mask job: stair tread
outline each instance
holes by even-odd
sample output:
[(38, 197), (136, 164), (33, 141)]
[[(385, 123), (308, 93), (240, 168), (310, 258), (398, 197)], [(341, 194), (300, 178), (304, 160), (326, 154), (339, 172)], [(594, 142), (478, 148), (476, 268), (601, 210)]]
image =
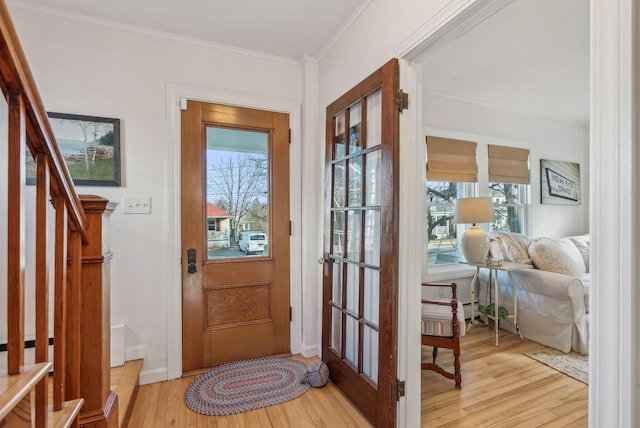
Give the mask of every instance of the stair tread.
[(121, 373), (115, 386), (114, 391), (118, 396), (118, 404), (119, 408), (118, 413), (118, 426), (122, 427), (130, 414), (139, 382), (139, 374), (144, 360), (140, 359), (136, 360), (127, 361), (123, 367), (119, 368)]
[(6, 374), (0, 375), (0, 420), (4, 419), (11, 411), (36, 385), (44, 376), (47, 376), (52, 364), (51, 362), (44, 362), (35, 364), (25, 365), (20, 373), (15, 375), (8, 375)]
[(66, 428), (70, 427), (73, 421), (80, 411), (85, 401), (81, 399), (71, 400), (63, 403), (62, 409), (58, 411), (53, 411), (52, 406), (49, 407), (48, 420), (48, 428)]

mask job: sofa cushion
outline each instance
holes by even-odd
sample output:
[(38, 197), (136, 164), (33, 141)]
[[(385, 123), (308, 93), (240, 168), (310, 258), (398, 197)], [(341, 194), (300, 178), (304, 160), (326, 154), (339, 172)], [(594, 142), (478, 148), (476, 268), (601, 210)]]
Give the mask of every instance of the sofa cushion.
[(590, 237), (589, 233), (584, 235), (574, 236), (569, 237), (573, 244), (576, 246), (582, 257), (585, 265), (586, 272), (589, 272), (590, 244)]
[(495, 258), (518, 263), (531, 263), (531, 260), (529, 256), (528, 249), (532, 241), (523, 235), (515, 233), (501, 232), (497, 232), (490, 235), (490, 244), (491, 256)]
[(555, 240), (547, 238), (544, 238), (532, 243), (529, 248), (529, 253), (534, 265), (537, 269), (569, 275), (578, 278), (582, 277), (586, 270), (584, 264), (582, 257), (573, 243), (567, 238), (559, 240)]

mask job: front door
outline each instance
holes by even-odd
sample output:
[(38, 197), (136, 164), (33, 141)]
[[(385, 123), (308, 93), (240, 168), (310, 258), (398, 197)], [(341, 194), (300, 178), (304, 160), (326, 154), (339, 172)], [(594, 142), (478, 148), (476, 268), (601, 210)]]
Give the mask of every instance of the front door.
[(332, 380), (376, 427), (390, 427), (395, 425), (396, 401), (392, 391), (396, 378), (396, 327), (398, 267), (398, 158), (399, 112), (393, 100), (398, 92), (398, 63), (395, 58), (329, 106), (326, 111), (325, 226), (324, 242), (322, 356), (329, 367)]
[(181, 183), (182, 247), (183, 373), (238, 360), (290, 353), (289, 190), (289, 119), (287, 114), (191, 101), (181, 115)]

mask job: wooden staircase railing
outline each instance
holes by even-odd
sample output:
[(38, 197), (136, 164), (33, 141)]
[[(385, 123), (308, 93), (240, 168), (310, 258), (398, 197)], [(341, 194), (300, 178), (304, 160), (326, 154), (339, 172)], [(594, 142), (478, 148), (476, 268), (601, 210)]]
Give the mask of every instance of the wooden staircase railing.
[[(109, 392), (108, 285), (101, 282), (102, 272), (95, 269), (108, 268), (109, 250), (102, 250), (102, 224), (104, 213), (109, 214), (115, 206), (104, 199), (96, 197), (79, 198), (48, 121), (46, 112), (19, 42), (4, 0), (0, 0), (0, 89), (6, 101), (6, 117), (0, 116), (0, 123), (6, 123), (6, 137), (0, 133), (0, 149), (7, 151), (7, 169), (6, 182), (7, 230), (7, 303), (7, 373), (0, 374), (0, 426), (77, 426), (84, 423), (99, 426), (113, 426), (113, 414), (117, 424), (117, 398)], [(35, 312), (35, 363), (25, 365), (25, 262), (26, 249), (26, 159), (29, 155), (35, 162), (35, 302), (29, 302)], [(49, 359), (49, 310), (53, 310), (53, 350), (52, 407), (54, 414), (49, 411), (49, 371), (52, 365)], [(102, 337), (98, 348), (85, 353), (81, 345), (84, 339), (97, 334)], [(54, 271), (52, 291), (49, 276), (50, 270)], [(98, 283), (97, 290), (84, 285)], [(86, 214), (83, 202), (88, 207), (91, 217)], [(53, 292), (53, 308), (48, 306)], [(31, 404), (31, 389), (36, 390)], [(83, 304), (93, 305), (83, 309)]]

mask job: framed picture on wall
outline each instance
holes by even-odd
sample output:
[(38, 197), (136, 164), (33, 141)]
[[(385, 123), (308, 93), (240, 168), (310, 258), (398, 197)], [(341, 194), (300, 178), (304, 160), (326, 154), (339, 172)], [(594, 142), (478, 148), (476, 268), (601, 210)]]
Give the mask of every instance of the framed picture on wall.
[[(121, 182), (120, 153), (120, 119), (49, 112), (48, 115), (50, 124), (63, 158), (75, 185), (104, 186), (120, 186)], [(31, 156), (27, 154), (27, 183), (34, 183), (35, 171), (35, 164)]]
[(541, 204), (570, 205), (581, 205), (580, 165), (577, 163), (541, 159), (540, 163), (541, 195)]

